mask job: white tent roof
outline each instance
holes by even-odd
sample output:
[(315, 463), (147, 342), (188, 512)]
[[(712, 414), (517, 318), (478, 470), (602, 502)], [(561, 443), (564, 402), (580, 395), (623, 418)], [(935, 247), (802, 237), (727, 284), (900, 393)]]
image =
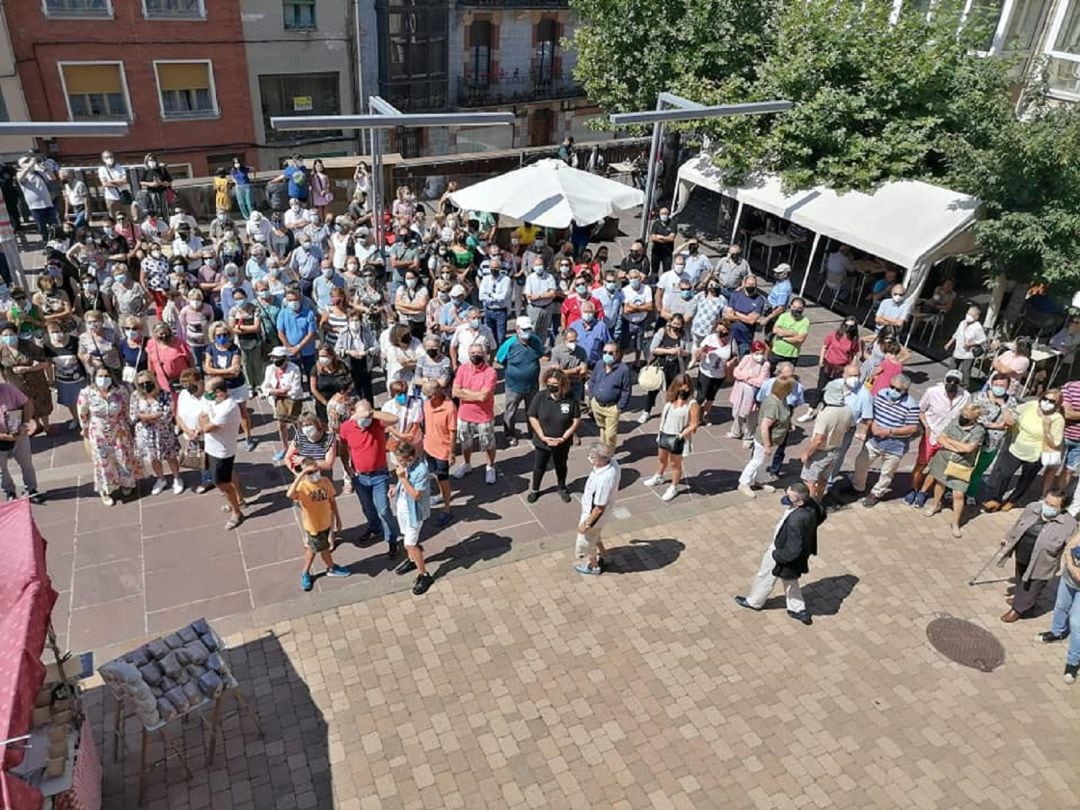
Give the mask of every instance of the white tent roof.
[(544, 227), (565, 228), (573, 221), (581, 225), (589, 225), (601, 221), (607, 216), (641, 205), (645, 196), (640, 190), (572, 167), (558, 159), (547, 159), (473, 185), (452, 194), (449, 198), (462, 209), (503, 214)]
[(972, 252), (974, 242), (969, 229), (974, 221), (978, 202), (976, 198), (944, 188), (917, 181), (901, 181), (886, 183), (870, 194), (854, 191), (840, 194), (823, 186), (786, 195), (777, 176), (768, 175), (753, 184), (737, 188), (724, 187), (709, 156), (705, 155), (690, 160), (679, 168), (675, 208), (684, 206), (694, 185), (698, 185), (796, 223), (801, 226), (911, 270), (919, 266), (927, 269), (935, 260), (951, 254)]

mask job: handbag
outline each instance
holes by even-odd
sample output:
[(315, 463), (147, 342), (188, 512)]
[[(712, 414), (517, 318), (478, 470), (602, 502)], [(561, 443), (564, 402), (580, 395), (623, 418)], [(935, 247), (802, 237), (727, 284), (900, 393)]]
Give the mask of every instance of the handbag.
[(202, 471), (205, 467), (205, 455), (201, 443), (193, 440), (190, 440), (185, 443), (179, 458), (179, 466), (189, 469)]
[(678, 434), (659, 432), (657, 439), (658, 447), (678, 455), (683, 453), (685, 445), (685, 439)]
[(955, 461), (951, 460), (947, 462), (944, 471), (945, 477), (963, 481), (970, 482), (973, 472), (974, 467)]
[(638, 383), (641, 388), (646, 391), (658, 391), (664, 387), (665, 380), (665, 376), (659, 365), (654, 363), (643, 367), (639, 372), (638, 379)]

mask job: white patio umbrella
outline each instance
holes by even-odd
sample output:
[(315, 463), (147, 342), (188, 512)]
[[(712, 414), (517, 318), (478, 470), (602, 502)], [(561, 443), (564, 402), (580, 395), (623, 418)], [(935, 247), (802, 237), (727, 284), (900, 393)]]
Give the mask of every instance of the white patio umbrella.
[(642, 191), (588, 172), (576, 169), (557, 159), (544, 159), (536, 163), (465, 188), (452, 194), (449, 198), (462, 209), (502, 214), (543, 227), (564, 228), (569, 226), (572, 220), (580, 225), (589, 225), (601, 221), (607, 216), (641, 205), (645, 199)]

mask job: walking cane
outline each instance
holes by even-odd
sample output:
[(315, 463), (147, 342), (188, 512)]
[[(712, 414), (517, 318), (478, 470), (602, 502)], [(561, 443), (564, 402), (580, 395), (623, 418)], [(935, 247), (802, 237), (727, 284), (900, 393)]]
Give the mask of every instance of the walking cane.
[(1007, 577), (977, 581), (979, 576), (997, 559), (999, 552), (995, 551), (991, 558), (967, 581), (968, 586), (973, 586), (977, 584), (990, 584), (1011, 581), (1012, 577)]

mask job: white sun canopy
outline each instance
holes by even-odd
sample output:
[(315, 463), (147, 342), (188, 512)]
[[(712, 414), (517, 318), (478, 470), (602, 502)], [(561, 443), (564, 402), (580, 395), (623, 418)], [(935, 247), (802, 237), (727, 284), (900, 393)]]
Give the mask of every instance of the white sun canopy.
[(703, 155), (688, 161), (678, 170), (675, 209), (685, 206), (694, 185), (737, 199), (740, 205), (749, 205), (790, 221), (810, 230), (901, 266), (908, 271), (905, 283), (910, 294), (917, 294), (933, 264), (946, 256), (974, 252), (974, 240), (971, 229), (979, 202), (974, 197), (919, 181), (900, 181), (885, 183), (870, 194), (855, 191), (842, 193), (823, 187), (785, 194), (778, 177), (770, 175), (759, 178), (757, 182), (738, 188), (725, 187), (709, 156)]
[(581, 225), (590, 225), (619, 212), (642, 205), (644, 193), (627, 185), (576, 169), (557, 159), (544, 159), (536, 163), (472, 185), (450, 195), (450, 199), (461, 209), (503, 214), (544, 227), (565, 228), (573, 221)]

